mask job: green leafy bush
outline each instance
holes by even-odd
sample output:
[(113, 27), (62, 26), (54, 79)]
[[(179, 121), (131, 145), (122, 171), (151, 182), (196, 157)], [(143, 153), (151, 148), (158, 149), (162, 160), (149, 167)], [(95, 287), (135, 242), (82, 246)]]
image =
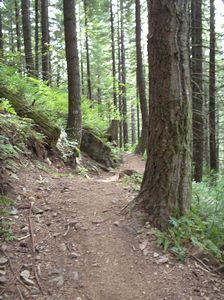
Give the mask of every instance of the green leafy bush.
[(201, 183), (197, 183), (193, 182), (193, 195), (191, 212), (179, 219), (173, 218), (170, 219), (170, 224), (166, 232), (157, 231), (156, 235), (158, 244), (164, 247), (165, 250), (170, 249), (180, 260), (184, 260), (188, 253), (192, 245), (204, 250), (211, 252), (216, 257), (220, 260), (224, 261), (224, 201), (223, 193), (224, 189), (224, 178), (221, 176), (216, 177), (216, 181), (212, 176), (207, 178)]
[[(3, 84), (7, 85), (12, 92), (18, 92), (25, 95), (31, 106), (35, 107), (37, 110), (42, 111), (47, 114), (49, 118), (63, 128), (66, 127), (68, 108), (68, 94), (66, 88), (58, 88), (48, 87), (45, 83), (34, 78), (21, 76), (15, 68), (0, 63), (0, 78), (4, 78)], [(107, 103), (103, 104), (93, 103), (83, 97), (82, 101), (83, 121), (83, 126), (90, 128), (99, 136), (103, 137), (109, 125), (109, 119), (117, 117), (117, 113), (112, 106)], [(8, 111), (12, 109), (8, 102), (4, 102), (4, 107), (0, 105), (0, 111), (4, 109)]]
[(15, 202), (13, 200), (9, 198), (4, 196), (0, 196), (0, 237), (4, 237), (3, 238), (8, 241), (14, 239), (13, 233), (11, 229), (11, 223), (5, 220), (4, 217), (8, 216), (10, 214), (8, 208), (10, 206)]

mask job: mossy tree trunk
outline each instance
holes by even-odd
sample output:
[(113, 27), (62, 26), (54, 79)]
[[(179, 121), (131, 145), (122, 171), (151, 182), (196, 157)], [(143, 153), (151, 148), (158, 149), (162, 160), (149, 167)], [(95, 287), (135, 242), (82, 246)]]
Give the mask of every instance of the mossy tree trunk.
[(44, 134), (46, 137), (46, 141), (50, 148), (54, 148), (55, 147), (57, 142), (60, 135), (60, 131), (59, 127), (49, 120), (47, 116), (43, 113), (39, 111), (38, 111), (33, 107), (25, 100), (24, 96), (18, 93), (18, 94), (12, 92), (6, 87), (1, 83), (0, 84), (0, 97), (8, 99), (8, 100), (14, 108), (18, 116), (32, 119), (37, 126), (37, 130)]
[(68, 109), (67, 132), (70, 138), (74, 138), (77, 142), (78, 147), (80, 146), (82, 134), (82, 120), (81, 99), (80, 82), (79, 61), (77, 41), (76, 24), (76, 20), (75, 5), (74, 0), (63, 0), (64, 18), (65, 43), (66, 53), (67, 68), (68, 80)]
[(196, 182), (200, 182), (202, 180), (203, 172), (203, 153), (204, 139), (203, 104), (203, 80), (202, 76), (203, 68), (202, 38), (202, 14), (201, 10), (202, 2), (201, 0), (191, 0), (191, 20), (192, 28), (191, 32), (192, 38), (192, 57), (191, 61), (192, 81), (193, 120), (193, 156), (194, 174), (194, 178)]
[(188, 45), (189, 37), (189, 1), (165, 0), (152, 0), (150, 3), (150, 16), (149, 21), (151, 30), (149, 34), (150, 88), (151, 95), (149, 122), (149, 141), (147, 149), (148, 155), (143, 181), (140, 192), (136, 199), (132, 202), (128, 208), (135, 212), (143, 211), (146, 217), (153, 225), (161, 228), (165, 228), (171, 216), (179, 216), (185, 213), (189, 209), (191, 198), (191, 125), (192, 121), (191, 112), (191, 93), (189, 63), (189, 49)]

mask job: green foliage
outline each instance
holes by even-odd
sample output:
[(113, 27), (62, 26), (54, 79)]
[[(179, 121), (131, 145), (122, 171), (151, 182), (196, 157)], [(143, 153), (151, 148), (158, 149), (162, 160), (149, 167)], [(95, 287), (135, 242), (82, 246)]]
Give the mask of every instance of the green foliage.
[(77, 146), (77, 143), (73, 141), (68, 139), (66, 132), (63, 130), (62, 129), (60, 137), (57, 144), (57, 148), (59, 149), (62, 154), (62, 156), (65, 162), (67, 162), (71, 159), (75, 159), (75, 158), (80, 156), (80, 150)]
[(88, 169), (83, 166), (79, 165), (81, 166), (78, 166), (78, 174), (83, 177), (86, 177), (88, 174)]
[(11, 229), (11, 222), (6, 221), (2, 218), (9, 215), (9, 211), (6, 208), (12, 205), (14, 202), (13, 200), (9, 198), (4, 196), (0, 196), (0, 237), (2, 237), (6, 240), (9, 241), (14, 239), (13, 233)]
[(30, 143), (35, 141), (39, 143), (43, 143), (44, 136), (34, 130), (34, 125), (31, 120), (23, 118), (13, 115), (6, 113), (0, 113), (0, 133), (1, 131), (0, 138), (0, 164), (6, 168), (14, 170), (16, 167), (15, 161), (18, 159), (21, 154), (26, 155), (32, 154), (29, 149)]
[[(53, 121), (63, 128), (65, 128), (66, 124), (68, 109), (68, 95), (67, 91), (62, 89), (49, 87), (44, 83), (35, 78), (27, 77), (23, 77), (12, 67), (0, 64), (0, 77), (4, 79), (4, 84), (8, 86), (12, 92), (24, 94), (29, 102), (31, 106), (35, 107), (37, 110), (44, 111), (48, 116)], [(110, 118), (117, 118), (118, 114), (111, 105), (107, 103), (103, 104), (98, 104), (94, 102), (93, 106), (88, 99), (83, 98), (82, 102), (83, 120), (83, 126), (92, 129), (98, 136), (103, 137), (109, 125), (109, 114), (105, 113), (105, 111), (110, 112)], [(8, 101), (2, 101), (0, 105), (0, 112), (2, 109), (11, 113), (15, 113)]]
[(140, 186), (142, 181), (143, 175), (137, 172), (136, 172), (130, 176), (124, 176), (124, 177), (123, 181), (125, 185), (130, 186), (134, 191), (138, 191), (140, 190)]
[(224, 184), (224, 178), (220, 176), (214, 182), (214, 176), (205, 178), (204, 182), (200, 183), (193, 183), (193, 198), (191, 212), (179, 219), (173, 218), (170, 219), (170, 223), (167, 231), (163, 232), (157, 231), (156, 235), (158, 244), (164, 247), (165, 250), (170, 249), (180, 260), (184, 260), (188, 254), (192, 245), (204, 250), (211, 252), (215, 257), (224, 262), (224, 234), (223, 236), (224, 228), (224, 200), (223, 196)]
[(109, 126), (109, 121), (107, 116), (108, 115), (103, 112), (108, 111), (108, 109), (107, 104), (100, 104), (94, 103), (94, 105), (87, 99), (83, 99), (82, 102), (83, 122), (84, 127), (92, 129), (96, 135), (100, 136), (101, 138), (104, 137), (106, 131)]

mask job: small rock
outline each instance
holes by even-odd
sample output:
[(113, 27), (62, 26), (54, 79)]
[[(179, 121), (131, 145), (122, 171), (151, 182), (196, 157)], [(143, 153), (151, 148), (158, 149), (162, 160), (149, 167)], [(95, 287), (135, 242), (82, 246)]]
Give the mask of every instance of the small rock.
[(0, 276), (5, 276), (6, 275), (6, 271), (4, 270), (0, 270)]
[(28, 246), (27, 242), (23, 241), (22, 240), (19, 244), (20, 247), (28, 248)]
[(0, 284), (4, 284), (8, 281), (7, 280), (5, 276), (0, 276)]
[(75, 259), (79, 257), (81, 255), (79, 253), (75, 252), (71, 252), (69, 255), (70, 260), (71, 259)]
[(34, 295), (39, 295), (40, 294), (40, 290), (37, 288), (32, 288), (31, 290), (31, 294)]
[(82, 300), (82, 298), (80, 297), (78, 297), (74, 300)]
[(6, 251), (7, 249), (7, 245), (2, 244), (4, 245), (1, 246), (2, 250), (2, 251)]
[(163, 264), (168, 263), (169, 259), (167, 257), (163, 256), (161, 257), (157, 260), (157, 264)]
[(30, 272), (27, 270), (23, 270), (20, 274), (20, 276), (24, 282), (26, 284), (32, 286), (36, 284), (29, 278), (30, 276)]
[(23, 233), (27, 233), (29, 230), (28, 226), (25, 226), (21, 228), (21, 232)]
[(50, 282), (54, 283), (59, 287), (63, 286), (64, 282), (64, 278), (62, 274), (60, 274), (60, 275), (50, 280)]
[(56, 212), (52, 214), (53, 217), (57, 217), (58, 215), (58, 213)]
[(113, 225), (118, 227), (119, 226), (119, 222), (117, 221), (116, 220), (113, 224)]
[(93, 219), (92, 224), (99, 224), (104, 222), (106, 220), (94, 220)]
[(146, 249), (143, 250), (143, 255), (146, 256), (148, 255), (149, 251)]
[(65, 243), (61, 243), (59, 246), (60, 250), (64, 252), (67, 250), (67, 247)]
[(32, 213), (35, 214), (43, 214), (44, 211), (43, 210), (39, 208), (34, 206), (33, 208), (32, 206)]
[(5, 257), (0, 257), (0, 265), (5, 265), (8, 261), (9, 260)]
[(156, 251), (155, 253), (154, 251), (153, 256), (155, 258), (159, 257), (159, 255)]
[(80, 276), (79, 277), (79, 273), (76, 271), (74, 272), (73, 273), (73, 277), (75, 281), (78, 281)]

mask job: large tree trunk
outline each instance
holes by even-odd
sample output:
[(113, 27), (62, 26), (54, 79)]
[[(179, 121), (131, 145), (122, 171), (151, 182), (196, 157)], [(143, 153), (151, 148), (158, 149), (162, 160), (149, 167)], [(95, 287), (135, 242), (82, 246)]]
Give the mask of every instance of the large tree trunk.
[(146, 95), (145, 86), (145, 81), (143, 71), (142, 53), (141, 44), (141, 13), (140, 0), (135, 0), (136, 12), (136, 49), (137, 65), (136, 74), (137, 82), (137, 86), (139, 93), (140, 106), (141, 110), (142, 120), (142, 126), (140, 139), (137, 146), (135, 150), (135, 152), (139, 154), (143, 154), (145, 152), (147, 144), (148, 134), (148, 111)]
[(32, 50), (31, 35), (30, 13), (30, 5), (29, 0), (22, 0), (21, 3), (22, 13), (23, 33), (24, 41), (25, 55), (26, 67), (27, 71), (30, 76), (36, 76), (34, 68), (34, 62)]
[(202, 19), (201, 12), (202, 0), (191, 0), (191, 20), (192, 28), (192, 62), (191, 66), (192, 72), (192, 81), (193, 121), (193, 156), (194, 174), (194, 178), (196, 182), (200, 182), (202, 180), (203, 170), (203, 155), (204, 137), (203, 114), (203, 86), (202, 71), (203, 73), (202, 65), (203, 61), (202, 48)]
[(32, 119), (37, 126), (37, 130), (38, 130), (43, 133), (46, 137), (46, 141), (51, 148), (55, 147), (57, 142), (60, 135), (60, 129), (53, 122), (49, 121), (48, 117), (44, 114), (38, 111), (28, 103), (25, 99), (24, 95), (19, 94), (11, 92), (3, 83), (0, 83), (0, 97), (8, 99), (10, 103), (14, 108), (18, 116)]
[(209, 138), (210, 150), (210, 169), (214, 171), (218, 171), (217, 151), (216, 138), (216, 99), (215, 95), (216, 81), (215, 79), (216, 71), (215, 48), (216, 49), (215, 45), (216, 41), (215, 26), (215, 11), (214, 0), (210, 0), (210, 46), (209, 69), (209, 130), (210, 134)]
[(49, 71), (49, 25), (48, 6), (48, 0), (42, 0), (41, 3), (41, 20), (42, 40), (42, 78), (43, 80), (48, 82), (49, 85), (50, 72)]
[(191, 147), (190, 143), (191, 139), (191, 92), (189, 62), (189, 50), (188, 46), (189, 36), (189, 0), (180, 1), (174, 0), (151, 0), (150, 16), (149, 20), (151, 30), (149, 34), (150, 85), (151, 99), (149, 113), (149, 141), (147, 149), (148, 155), (143, 181), (139, 195), (129, 207), (130, 209), (144, 212), (144, 216), (156, 226), (161, 228), (165, 228), (171, 216), (179, 216), (187, 211), (190, 205), (191, 197)]
[(64, 10), (64, 16), (65, 38), (66, 58), (67, 62), (68, 84), (68, 91), (69, 95), (68, 104), (68, 114), (67, 129), (68, 135), (72, 138), (76, 139), (79, 147), (81, 142), (82, 130), (82, 116), (81, 107), (80, 84), (79, 62), (77, 42), (76, 27), (76, 22), (75, 7), (74, 0), (63, 0)]

